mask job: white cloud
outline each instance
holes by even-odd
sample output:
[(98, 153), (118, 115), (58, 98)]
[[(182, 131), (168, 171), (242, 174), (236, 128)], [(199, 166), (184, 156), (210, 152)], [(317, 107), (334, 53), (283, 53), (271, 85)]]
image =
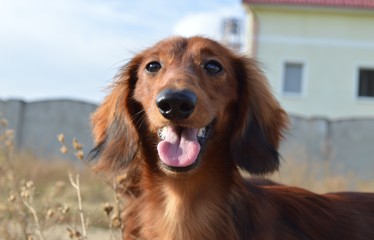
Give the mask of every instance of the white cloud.
[(220, 6), (220, 8), (209, 11), (189, 14), (176, 23), (173, 30), (175, 34), (186, 36), (201, 35), (213, 38), (217, 40), (221, 40), (221, 33), (222, 23), (225, 18), (236, 18), (241, 19), (244, 25), (244, 21), (245, 15), (243, 10), (239, 4), (232, 6)]
[(188, 37), (196, 35), (201, 35), (218, 39), (220, 38), (220, 31), (219, 31), (221, 23), (222, 17), (219, 13), (215, 12), (205, 12), (201, 13), (191, 14), (185, 17), (181, 20), (175, 25), (174, 30), (175, 34), (184, 36)]

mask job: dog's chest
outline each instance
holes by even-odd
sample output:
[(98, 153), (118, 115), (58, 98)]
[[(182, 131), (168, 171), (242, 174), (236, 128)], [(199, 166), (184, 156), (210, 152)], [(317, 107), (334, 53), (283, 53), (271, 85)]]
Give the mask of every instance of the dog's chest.
[(232, 237), (230, 238), (231, 227), (227, 225), (223, 219), (226, 219), (225, 212), (218, 204), (211, 200), (197, 199), (194, 201), (189, 201), (186, 196), (175, 194), (168, 192), (158, 204), (152, 207), (154, 213), (150, 215), (146, 209), (148, 222), (143, 224), (149, 229), (145, 231), (146, 239), (150, 239), (155, 238), (168, 240), (175, 239), (220, 239), (224, 236), (229, 236), (225, 239), (235, 239)]

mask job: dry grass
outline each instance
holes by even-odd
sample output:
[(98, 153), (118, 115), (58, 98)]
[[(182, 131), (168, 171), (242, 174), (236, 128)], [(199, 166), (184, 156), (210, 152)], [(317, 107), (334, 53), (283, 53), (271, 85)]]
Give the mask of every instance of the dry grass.
[(283, 163), (280, 171), (272, 175), (270, 178), (276, 181), (287, 185), (298, 186), (319, 193), (342, 191), (353, 191), (374, 192), (374, 180), (365, 180), (360, 177), (358, 173), (353, 172), (342, 175), (334, 174), (333, 167), (328, 162), (316, 164), (304, 162), (298, 162), (287, 159), (287, 162)]
[[(31, 154), (16, 152), (13, 145), (14, 131), (7, 129), (7, 121), (0, 118), (0, 239), (28, 239), (52, 240), (65, 239), (120, 239), (119, 224), (113, 224), (113, 219), (118, 221), (117, 210), (118, 206), (115, 192), (112, 187), (95, 174), (86, 166), (78, 161), (64, 160), (42, 160), (35, 158)], [(83, 156), (83, 151), (78, 142), (74, 139), (72, 151), (80, 160)], [(109, 212), (108, 207), (112, 208)]]
[[(115, 235), (119, 235), (118, 230), (113, 230), (111, 222), (112, 213), (107, 213), (104, 208), (108, 205), (115, 207), (115, 193), (110, 186), (88, 169), (79, 167), (71, 163), (59, 161), (42, 161), (22, 155), (15, 154), (11, 169), (5, 160), (3, 152), (0, 156), (0, 186), (1, 190), (0, 195), (0, 239), (98, 239), (102, 239), (95, 236), (99, 230), (107, 233), (106, 239), (110, 239), (111, 231), (116, 231)], [(69, 182), (68, 172), (74, 172), (80, 179), (79, 191), (81, 198), (82, 207), (80, 209), (77, 199), (77, 190)], [(81, 213), (83, 214), (87, 232), (86, 235), (81, 223)], [(56, 235), (52, 234), (56, 231)]]

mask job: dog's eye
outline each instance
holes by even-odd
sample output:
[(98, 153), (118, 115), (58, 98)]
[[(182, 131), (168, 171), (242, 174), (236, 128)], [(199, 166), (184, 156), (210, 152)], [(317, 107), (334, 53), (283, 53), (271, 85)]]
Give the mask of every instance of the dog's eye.
[(153, 73), (158, 72), (161, 68), (161, 64), (158, 62), (154, 61), (149, 63), (146, 65), (146, 70), (149, 72)]
[(204, 68), (207, 72), (211, 74), (215, 74), (221, 72), (223, 68), (222, 69), (222, 65), (218, 62), (214, 60), (212, 60), (208, 61), (205, 65)]

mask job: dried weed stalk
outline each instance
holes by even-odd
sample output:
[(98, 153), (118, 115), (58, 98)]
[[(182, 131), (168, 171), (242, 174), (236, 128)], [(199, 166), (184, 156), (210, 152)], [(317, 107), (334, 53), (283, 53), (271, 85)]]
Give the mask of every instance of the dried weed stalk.
[(71, 184), (76, 190), (77, 197), (78, 203), (78, 208), (81, 222), (82, 232), (82, 236), (80, 236), (80, 239), (87, 239), (86, 220), (85, 216), (84, 215), (82, 201), (81, 195), (79, 178), (79, 174), (76, 175), (74, 180), (73, 174), (69, 172), (69, 179)]

